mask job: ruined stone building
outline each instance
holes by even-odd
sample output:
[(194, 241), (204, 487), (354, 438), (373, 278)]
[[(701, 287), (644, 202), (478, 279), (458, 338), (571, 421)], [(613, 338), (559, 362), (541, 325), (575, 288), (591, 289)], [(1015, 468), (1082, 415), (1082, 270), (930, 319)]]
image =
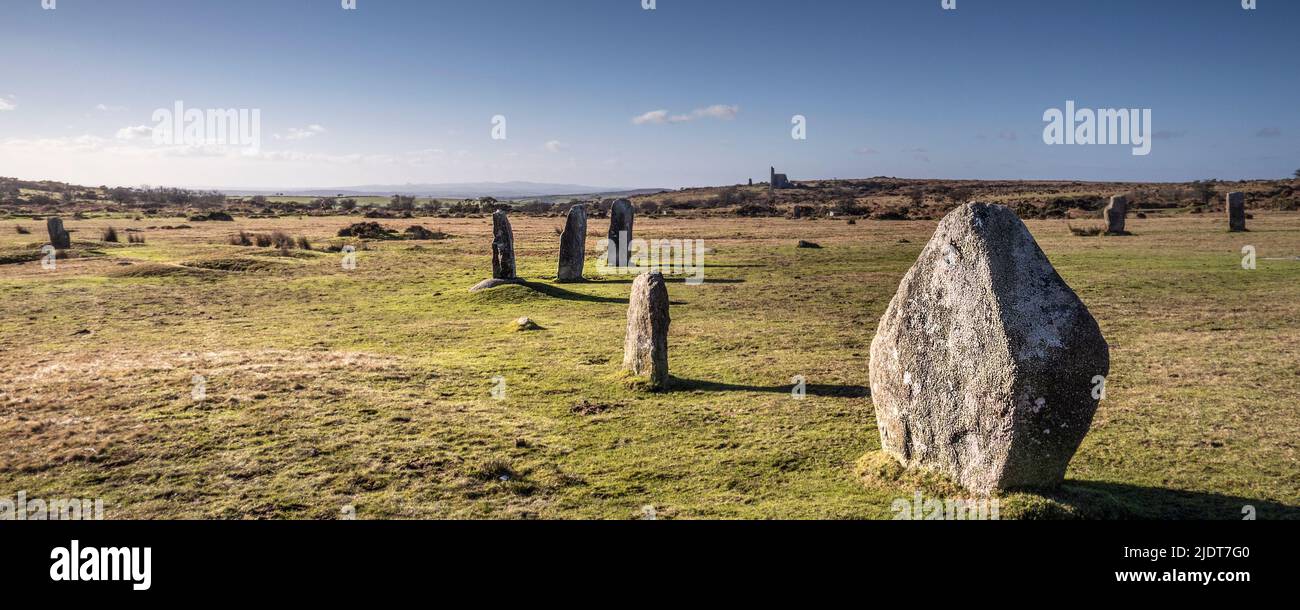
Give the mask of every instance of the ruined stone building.
[(777, 174), (774, 167), (770, 167), (769, 190), (784, 189), (789, 189), (794, 188), (793, 184), (788, 179), (786, 174)]

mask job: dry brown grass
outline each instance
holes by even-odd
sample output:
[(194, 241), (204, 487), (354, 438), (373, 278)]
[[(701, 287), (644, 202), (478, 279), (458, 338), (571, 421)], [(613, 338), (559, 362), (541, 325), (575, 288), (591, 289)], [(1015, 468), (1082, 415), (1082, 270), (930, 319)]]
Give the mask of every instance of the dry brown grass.
[[(148, 244), (105, 248), (102, 257), (63, 260), (54, 271), (34, 261), (0, 267), (0, 495), (26, 489), (31, 497), (104, 497), (109, 518), (335, 518), (343, 505), (356, 505), (359, 517), (632, 517), (649, 504), (663, 517), (779, 517), (888, 518), (891, 498), (910, 496), (922, 484), (892, 475), (863, 483), (854, 466), (879, 445), (868, 399), (845, 389), (794, 403), (783, 387), (795, 373), (837, 389), (866, 385), (867, 348), (880, 314), (936, 223), (638, 218), (639, 236), (706, 239), (710, 282), (696, 289), (673, 283), (672, 373), (689, 382), (682, 391), (651, 395), (627, 389), (616, 379), (628, 284), (615, 280), (553, 287), (560, 218), (514, 218), (521, 275), (539, 283), (507, 298), (476, 298), (464, 291), (489, 273), (490, 218), (385, 220), (387, 227), (435, 226), (455, 237), (427, 242), (381, 241), (358, 253), (358, 269), (344, 272), (338, 253), (285, 257), (228, 244), (231, 231), (304, 236), (328, 249), (354, 217), (250, 219), (163, 230), (178, 219), (68, 220), (81, 236), (110, 224), (148, 236)], [(1249, 234), (1229, 234), (1217, 214), (1129, 220), (1130, 238), (1083, 240), (1072, 236), (1065, 221), (1028, 221), (1042, 248), (1095, 314), (1111, 346), (1113, 374), (1094, 426), (1068, 472), (1071, 488), (1062, 497), (1021, 499), (1023, 516), (1052, 515), (1238, 518), (1243, 502), (1260, 506), (1260, 517), (1297, 515), (1300, 488), (1294, 396), (1300, 395), (1297, 286), (1300, 262), (1263, 259), (1300, 254), (1300, 215), (1257, 212)], [(193, 273), (192, 261), (247, 261), (258, 270)], [(40, 239), (0, 230), (0, 249), (27, 249)], [(590, 271), (606, 226), (593, 219), (588, 241)], [(1259, 270), (1240, 269), (1241, 247), (1250, 244), (1260, 252)], [(510, 379), (508, 400), (497, 402), (488, 393), (497, 374)], [(546, 329), (518, 334), (510, 323), (525, 315)], [(206, 400), (192, 400), (193, 375), (206, 377)], [(819, 242), (821, 250), (795, 249), (798, 238)], [(574, 404), (618, 406), (590, 414)]]

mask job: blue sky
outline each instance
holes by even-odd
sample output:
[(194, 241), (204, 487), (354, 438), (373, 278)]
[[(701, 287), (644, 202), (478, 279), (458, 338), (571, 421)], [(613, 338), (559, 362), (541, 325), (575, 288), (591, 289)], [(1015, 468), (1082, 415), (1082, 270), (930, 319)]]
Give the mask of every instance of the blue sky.
[[(630, 187), (673, 187), (763, 180), (770, 164), (796, 179), (887, 175), (904, 177), (1117, 180), (1283, 177), (1300, 167), (1300, 1), (1259, 0), (1256, 11), (1242, 10), (1240, 0), (957, 0), (957, 10), (944, 11), (939, 0), (656, 0), (656, 10), (642, 10), (642, 0), (357, 0), (357, 10), (344, 10), (337, 0), (56, 0), (55, 10), (43, 10), (40, 0), (0, 1), (0, 174), (98, 184), (272, 187), (522, 180)], [(190, 108), (260, 109), (262, 142), (256, 154), (205, 147), (157, 145), (141, 134), (154, 125), (153, 112), (179, 100)], [(1156, 139), (1148, 156), (1134, 156), (1126, 146), (1048, 146), (1042, 141), (1044, 110), (1063, 107), (1067, 99), (1085, 108), (1151, 108)], [(791, 139), (793, 115), (807, 117), (807, 140)], [(490, 138), (494, 115), (506, 117), (506, 140)], [(679, 120), (633, 120), (657, 111)]]

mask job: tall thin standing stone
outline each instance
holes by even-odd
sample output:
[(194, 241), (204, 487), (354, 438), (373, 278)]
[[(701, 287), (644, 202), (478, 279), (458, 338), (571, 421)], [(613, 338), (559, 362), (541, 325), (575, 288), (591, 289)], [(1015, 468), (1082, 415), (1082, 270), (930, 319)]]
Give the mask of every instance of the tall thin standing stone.
[(585, 249), (587, 226), (587, 219), (585, 206), (581, 204), (575, 204), (569, 210), (566, 217), (566, 223), (561, 239), (561, 246), (559, 260), (558, 281), (582, 281), (585, 262)]
[(1109, 204), (1105, 209), (1104, 215), (1108, 226), (1107, 233), (1116, 234), (1124, 234), (1128, 203), (1127, 197), (1121, 196), (1112, 196), (1110, 200)]
[(513, 232), (506, 213), (503, 209), (493, 213), (494, 238), (492, 243), (493, 257), (493, 279), (512, 280), (516, 279), (516, 273), (515, 256), (513, 244)]
[(629, 303), (623, 367), (635, 375), (649, 375), (649, 388), (655, 390), (661, 390), (667, 387), (669, 377), (668, 368), (669, 299), (666, 283), (661, 273), (656, 271), (641, 274), (633, 281)]
[(49, 235), (51, 245), (57, 249), (67, 249), (71, 247), (70, 235), (64, 228), (61, 218), (55, 217), (49, 217), (47, 220), (47, 228)]
[(633, 233), (634, 210), (631, 203), (626, 199), (618, 199), (611, 206), (611, 222), (608, 234), (608, 247), (607, 262), (610, 267), (629, 267), (630, 256), (629, 252)]
[(1242, 231), (1246, 231), (1246, 222), (1245, 201), (1244, 194), (1240, 192), (1232, 192), (1227, 194), (1226, 199), (1230, 230), (1235, 232)]

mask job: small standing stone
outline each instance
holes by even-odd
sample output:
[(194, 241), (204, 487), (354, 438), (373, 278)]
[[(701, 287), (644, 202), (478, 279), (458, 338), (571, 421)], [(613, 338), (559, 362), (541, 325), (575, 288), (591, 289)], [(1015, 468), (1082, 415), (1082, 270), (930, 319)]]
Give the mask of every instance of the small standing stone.
[(585, 262), (585, 249), (587, 226), (587, 219), (585, 206), (581, 204), (575, 204), (568, 211), (564, 230), (561, 239), (558, 276), (558, 281), (582, 281)]
[(1125, 228), (1125, 224), (1128, 206), (1128, 199), (1124, 196), (1112, 196), (1110, 200), (1109, 204), (1105, 209), (1104, 215), (1107, 222), (1107, 233), (1121, 235), (1126, 233)]
[(1246, 231), (1246, 222), (1245, 201), (1244, 194), (1240, 192), (1232, 192), (1227, 194), (1226, 199), (1230, 230), (1235, 232)]
[(666, 283), (661, 273), (656, 271), (639, 274), (633, 283), (630, 295), (623, 367), (636, 375), (649, 375), (651, 389), (660, 390), (667, 387), (669, 377), (668, 368), (669, 299)]
[(64, 228), (61, 218), (55, 217), (49, 217), (47, 220), (47, 228), (49, 235), (51, 245), (58, 250), (67, 249), (71, 247), (70, 235)]
[(607, 262), (610, 267), (627, 267), (630, 263), (630, 246), (633, 235), (634, 209), (628, 199), (618, 199), (611, 206), (611, 222), (608, 234), (608, 247)]
[(503, 209), (493, 213), (493, 222), (494, 238), (492, 243), (493, 257), (493, 278), (501, 280), (516, 280), (516, 273), (515, 256), (513, 244), (513, 232), (506, 213)]

